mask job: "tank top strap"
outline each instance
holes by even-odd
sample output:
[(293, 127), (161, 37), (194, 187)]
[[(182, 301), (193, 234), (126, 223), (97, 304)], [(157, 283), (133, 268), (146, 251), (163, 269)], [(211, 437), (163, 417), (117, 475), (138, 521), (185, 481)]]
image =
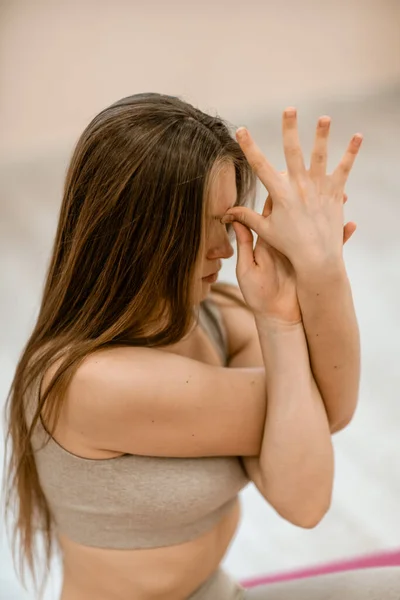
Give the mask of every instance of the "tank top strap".
[(202, 327), (208, 334), (216, 346), (225, 366), (227, 365), (229, 355), (227, 334), (222, 315), (218, 305), (210, 299), (206, 299), (200, 304), (199, 317), (199, 322)]

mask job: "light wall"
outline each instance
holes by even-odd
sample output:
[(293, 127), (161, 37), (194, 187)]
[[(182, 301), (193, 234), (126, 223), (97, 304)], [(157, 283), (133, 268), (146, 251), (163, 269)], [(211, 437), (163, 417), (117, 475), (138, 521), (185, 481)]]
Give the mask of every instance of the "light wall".
[(3, 0), (0, 5), (0, 156), (71, 142), (96, 112), (121, 97), (141, 91), (159, 91), (183, 96), (206, 110), (217, 111), (226, 118), (235, 119), (268, 110), (272, 106), (294, 104), (305, 99), (359, 95), (400, 80), (400, 1), (394, 0), (244, 0), (190, 2), (117, 0), (111, 1)]

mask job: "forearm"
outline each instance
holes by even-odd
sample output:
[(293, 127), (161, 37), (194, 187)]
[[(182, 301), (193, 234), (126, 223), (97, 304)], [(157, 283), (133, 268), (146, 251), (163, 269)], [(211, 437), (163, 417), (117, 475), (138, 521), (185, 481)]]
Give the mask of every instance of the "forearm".
[(267, 412), (259, 460), (260, 472), (266, 497), (281, 515), (304, 526), (319, 520), (329, 507), (333, 481), (333, 452), (329, 426), (325, 409), (311, 372), (306, 340), (302, 324), (287, 326), (256, 318), (266, 373), (266, 383), (268, 398)]
[(358, 397), (360, 374), (360, 343), (359, 332), (350, 285), (343, 261), (339, 261), (329, 267), (322, 265), (318, 267), (305, 269), (301, 268), (296, 269), (298, 300), (300, 305), (312, 371), (322, 397), (332, 432), (341, 429), (348, 423), (354, 414)]

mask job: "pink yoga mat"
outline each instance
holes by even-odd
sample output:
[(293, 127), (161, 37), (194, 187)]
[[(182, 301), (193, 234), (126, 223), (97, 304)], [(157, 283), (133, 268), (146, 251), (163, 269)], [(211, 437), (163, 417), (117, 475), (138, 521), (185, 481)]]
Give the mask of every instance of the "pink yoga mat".
[(355, 558), (337, 561), (314, 567), (304, 568), (278, 574), (258, 577), (246, 580), (240, 583), (245, 587), (249, 588), (264, 584), (280, 582), (315, 576), (323, 574), (332, 573), (343, 571), (390, 566), (400, 566), (400, 550), (393, 550)]

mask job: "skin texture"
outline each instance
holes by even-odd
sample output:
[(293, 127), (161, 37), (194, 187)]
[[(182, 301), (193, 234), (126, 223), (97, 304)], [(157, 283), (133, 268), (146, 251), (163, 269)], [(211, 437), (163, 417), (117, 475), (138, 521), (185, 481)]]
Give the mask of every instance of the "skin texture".
[[(327, 468), (326, 495), (314, 516), (294, 514), (294, 510), (301, 502), (288, 506), (284, 505), (280, 488), (287, 489), (289, 484), (296, 484), (295, 494), (299, 493), (297, 479), (290, 478), (282, 483), (276, 473), (272, 473), (276, 483), (271, 489), (266, 486), (266, 466), (262, 459), (266, 440), (263, 436), (266, 416), (265, 377), (274, 390), (284, 376), (282, 354), (291, 350), (290, 363), (293, 373), (303, 364), (305, 394), (300, 406), (305, 428), (312, 422), (314, 436), (301, 427), (294, 428), (303, 431), (305, 445), (319, 432), (326, 452), (330, 454), (330, 421), (310, 370), (301, 318), (303, 310), (307, 311), (307, 297), (303, 304), (297, 296), (297, 278), (303, 267), (299, 262), (297, 271), (283, 252), (275, 251), (261, 236), (259, 225), (248, 212), (237, 209), (235, 226), (239, 252), (238, 277), (241, 288), (234, 292), (251, 306), (252, 312), (210, 290), (212, 285), (203, 279), (220, 269), (222, 259), (232, 257), (233, 251), (222, 216), (227, 213), (235, 214), (236, 190), (233, 166), (225, 165), (213, 183), (206, 221), (205, 243), (195, 275), (194, 296), (198, 302), (211, 294), (220, 307), (227, 331), (230, 355), (228, 369), (222, 368), (219, 356), (206, 334), (197, 326), (177, 344), (159, 349), (114, 349), (85, 361), (74, 377), (54, 435), (56, 441), (69, 451), (86, 458), (111, 458), (127, 452), (157, 456), (179, 456), (232, 455), (241, 456), (244, 466), (262, 494), (284, 518), (303, 526), (314, 526), (327, 510), (332, 476)], [(212, 531), (193, 541), (169, 548), (125, 551), (81, 547), (60, 534), (60, 541), (64, 556), (64, 580), (62, 600), (82, 600), (92, 596), (102, 600), (127, 600), (184, 599), (212, 574), (225, 554), (238, 525), (240, 513), (238, 504)], [(134, 404), (143, 398), (143, 406), (151, 405), (152, 397), (148, 391), (149, 373), (156, 372), (167, 379), (175, 403), (186, 408), (173, 416), (176, 424), (173, 441), (166, 435), (162, 420), (163, 412), (171, 419), (170, 408), (158, 400), (160, 430), (150, 437), (144, 421), (136, 424), (138, 414)], [(291, 389), (275, 393), (272, 412), (282, 410), (282, 398), (297, 399), (293, 394), (297, 384), (295, 380)], [(275, 176), (261, 219), (272, 215), (274, 196), (279, 183)], [(180, 398), (179, 376), (185, 379), (192, 376), (196, 385)], [(286, 471), (296, 473), (298, 468), (284, 448), (279, 456), (285, 462)], [(251, 229), (260, 235), (252, 259), (250, 255)], [(270, 438), (282, 439), (274, 420), (269, 420)], [(203, 402), (195, 420), (191, 420), (190, 402)], [(196, 444), (184, 436), (189, 427), (196, 427)], [(352, 234), (341, 226), (341, 245)], [(104, 381), (115, 381), (115, 388), (106, 391)], [(318, 138), (316, 156), (324, 155)], [(53, 374), (50, 370), (43, 381), (45, 387)], [(223, 417), (225, 422), (225, 435), (218, 425)], [(259, 160), (253, 166), (261, 171), (265, 167)], [(136, 363), (143, 374), (142, 380), (133, 367)], [(302, 459), (315, 453), (312, 445)], [(290, 326), (282, 336), (279, 326)], [(275, 422), (279, 422), (283, 412), (276, 412)], [(266, 376), (266, 362), (273, 372)], [(204, 393), (195, 398), (196, 388)], [(286, 177), (294, 176), (292, 167)], [(265, 456), (273, 456), (267, 447)], [(269, 282), (261, 289), (260, 282)]]

